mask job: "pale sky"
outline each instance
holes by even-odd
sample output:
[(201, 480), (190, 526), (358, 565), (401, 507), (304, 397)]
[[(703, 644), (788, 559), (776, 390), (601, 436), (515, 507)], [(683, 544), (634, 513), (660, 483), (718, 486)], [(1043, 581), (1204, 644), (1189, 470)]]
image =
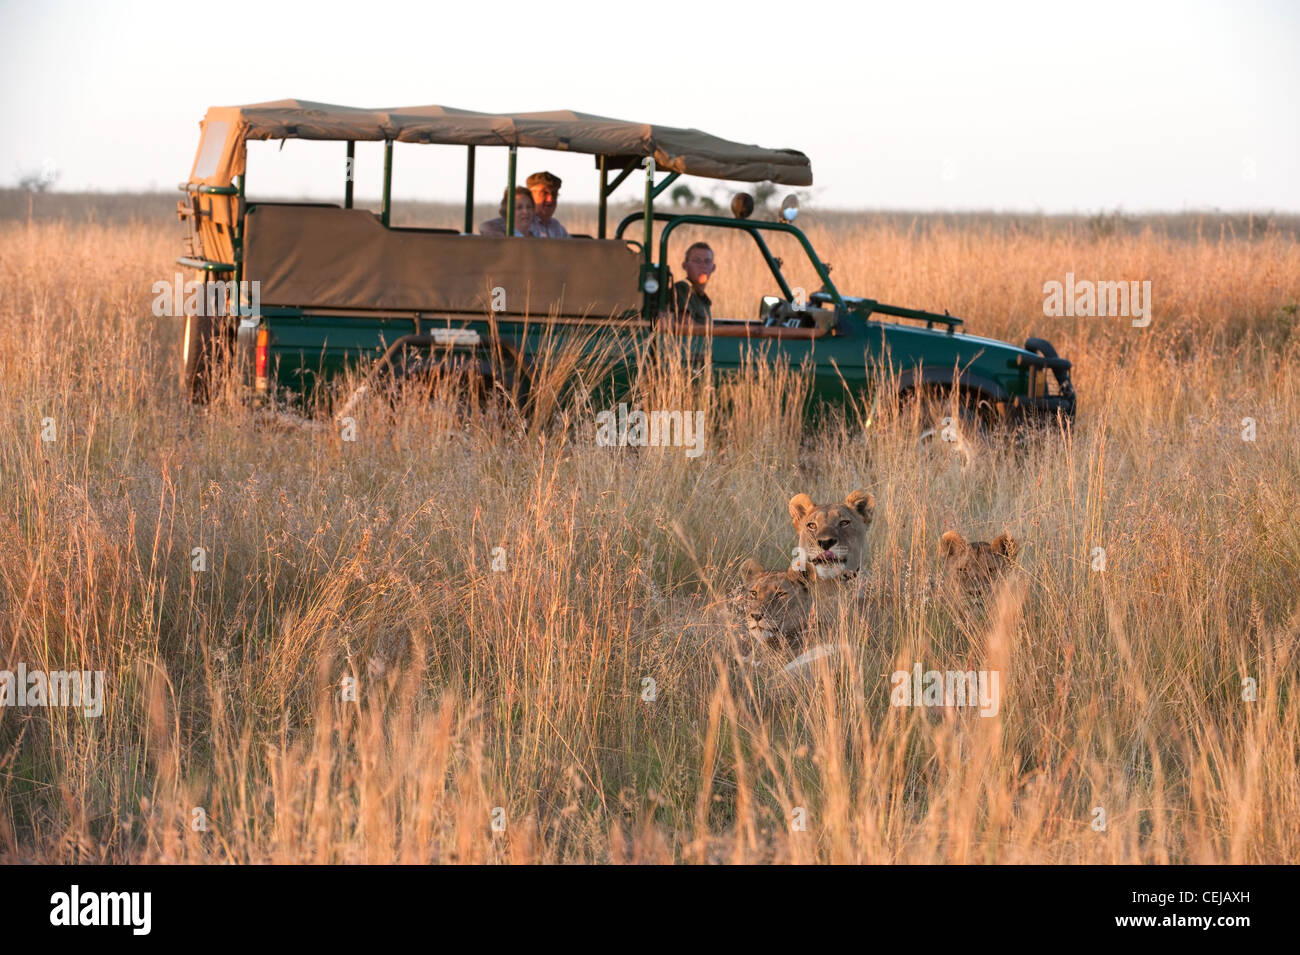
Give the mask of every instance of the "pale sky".
[[(741, 142), (800, 149), (812, 158), (812, 202), (821, 207), (1076, 212), (1206, 209), (1300, 211), (1300, 2), (880, 3), (685, 3), (345, 2), (73, 2), (69, 0), (0, 0), (0, 185), (12, 185), (24, 171), (57, 170), (57, 190), (172, 189), (189, 174), (205, 108), (290, 98), (375, 108), (430, 103), (495, 112), (564, 108), (642, 122), (694, 127)], [(333, 199), (341, 193), (341, 145), (291, 141), (250, 146), (249, 188), (253, 195), (309, 195)], [(395, 177), (396, 197), (463, 198), (463, 149), (398, 144)], [(592, 158), (524, 150), (519, 171), (548, 168), (565, 178), (564, 198), (595, 201), (595, 172)], [(479, 201), (496, 197), (504, 183), (504, 150), (479, 150)], [(379, 194), (381, 145), (359, 145), (358, 196)]]

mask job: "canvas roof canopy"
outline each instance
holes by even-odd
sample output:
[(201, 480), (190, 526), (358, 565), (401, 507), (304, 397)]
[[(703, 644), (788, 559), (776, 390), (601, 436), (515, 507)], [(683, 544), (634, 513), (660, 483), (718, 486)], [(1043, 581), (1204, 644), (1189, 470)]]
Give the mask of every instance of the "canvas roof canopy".
[(511, 146), (557, 150), (615, 157), (653, 157), (658, 169), (694, 176), (748, 182), (768, 181), (795, 186), (812, 185), (809, 157), (796, 150), (767, 148), (734, 142), (697, 130), (630, 122), (570, 111), (494, 114), (433, 105), (380, 109), (355, 108), (289, 99), (253, 105), (210, 108), (202, 124), (203, 136), (189, 182), (225, 187), (245, 171), (246, 141), (284, 139), (383, 141), (474, 146)]

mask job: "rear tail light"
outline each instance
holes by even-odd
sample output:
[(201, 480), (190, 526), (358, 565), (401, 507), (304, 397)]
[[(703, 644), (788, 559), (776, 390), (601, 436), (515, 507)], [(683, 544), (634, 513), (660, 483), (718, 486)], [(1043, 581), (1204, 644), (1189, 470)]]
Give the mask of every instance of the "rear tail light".
[(267, 329), (263, 327), (258, 329), (257, 333), (255, 355), (255, 389), (259, 392), (266, 392), (268, 388), (268, 345), (269, 337)]

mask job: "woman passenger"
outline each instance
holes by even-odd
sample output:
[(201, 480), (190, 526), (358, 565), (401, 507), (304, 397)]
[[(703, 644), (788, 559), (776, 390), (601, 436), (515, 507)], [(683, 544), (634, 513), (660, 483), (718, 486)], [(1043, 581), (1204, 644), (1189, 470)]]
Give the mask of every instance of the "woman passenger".
[[(530, 189), (523, 187), (517, 187), (514, 192), (514, 236), (528, 237), (535, 213), (535, 204)], [(500, 217), (482, 222), (479, 227), (480, 235), (506, 237), (506, 204), (510, 196), (507, 189), (499, 207)]]

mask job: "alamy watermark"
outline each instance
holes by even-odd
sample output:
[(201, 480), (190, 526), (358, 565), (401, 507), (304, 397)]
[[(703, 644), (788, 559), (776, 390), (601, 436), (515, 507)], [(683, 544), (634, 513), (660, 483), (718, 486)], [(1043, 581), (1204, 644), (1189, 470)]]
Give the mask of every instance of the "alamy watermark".
[(103, 693), (104, 671), (56, 671), (28, 670), (24, 663), (19, 663), (16, 671), (0, 670), (0, 706), (35, 707), (81, 707), (86, 717), (99, 717), (103, 711)]
[(260, 281), (224, 281), (185, 281), (183, 274), (177, 272), (171, 281), (160, 280), (152, 284), (153, 299), (152, 308), (155, 317), (173, 317), (187, 315), (214, 317), (249, 317), (260, 314)]
[(151, 930), (151, 891), (82, 891), (78, 884), (72, 884), (68, 892), (57, 892), (50, 896), (51, 909), (49, 919), (51, 926), (129, 926), (135, 936), (149, 935)]
[(1147, 327), (1151, 321), (1151, 281), (1140, 282), (1075, 280), (1073, 272), (1067, 272), (1064, 283), (1050, 279), (1043, 286), (1044, 299), (1043, 312), (1046, 317), (1131, 317), (1133, 327)]
[(655, 410), (648, 412), (637, 409), (629, 410), (626, 403), (620, 403), (617, 410), (603, 410), (596, 415), (596, 444), (602, 447), (683, 447), (687, 458), (696, 458), (703, 453), (705, 424), (703, 411)]
[(999, 670), (941, 671), (933, 670), (923, 671), (921, 663), (916, 662), (911, 671), (896, 670), (891, 677), (892, 690), (890, 696), (891, 705), (896, 707), (913, 706), (938, 707), (978, 707), (981, 717), (995, 717), (999, 710)]

